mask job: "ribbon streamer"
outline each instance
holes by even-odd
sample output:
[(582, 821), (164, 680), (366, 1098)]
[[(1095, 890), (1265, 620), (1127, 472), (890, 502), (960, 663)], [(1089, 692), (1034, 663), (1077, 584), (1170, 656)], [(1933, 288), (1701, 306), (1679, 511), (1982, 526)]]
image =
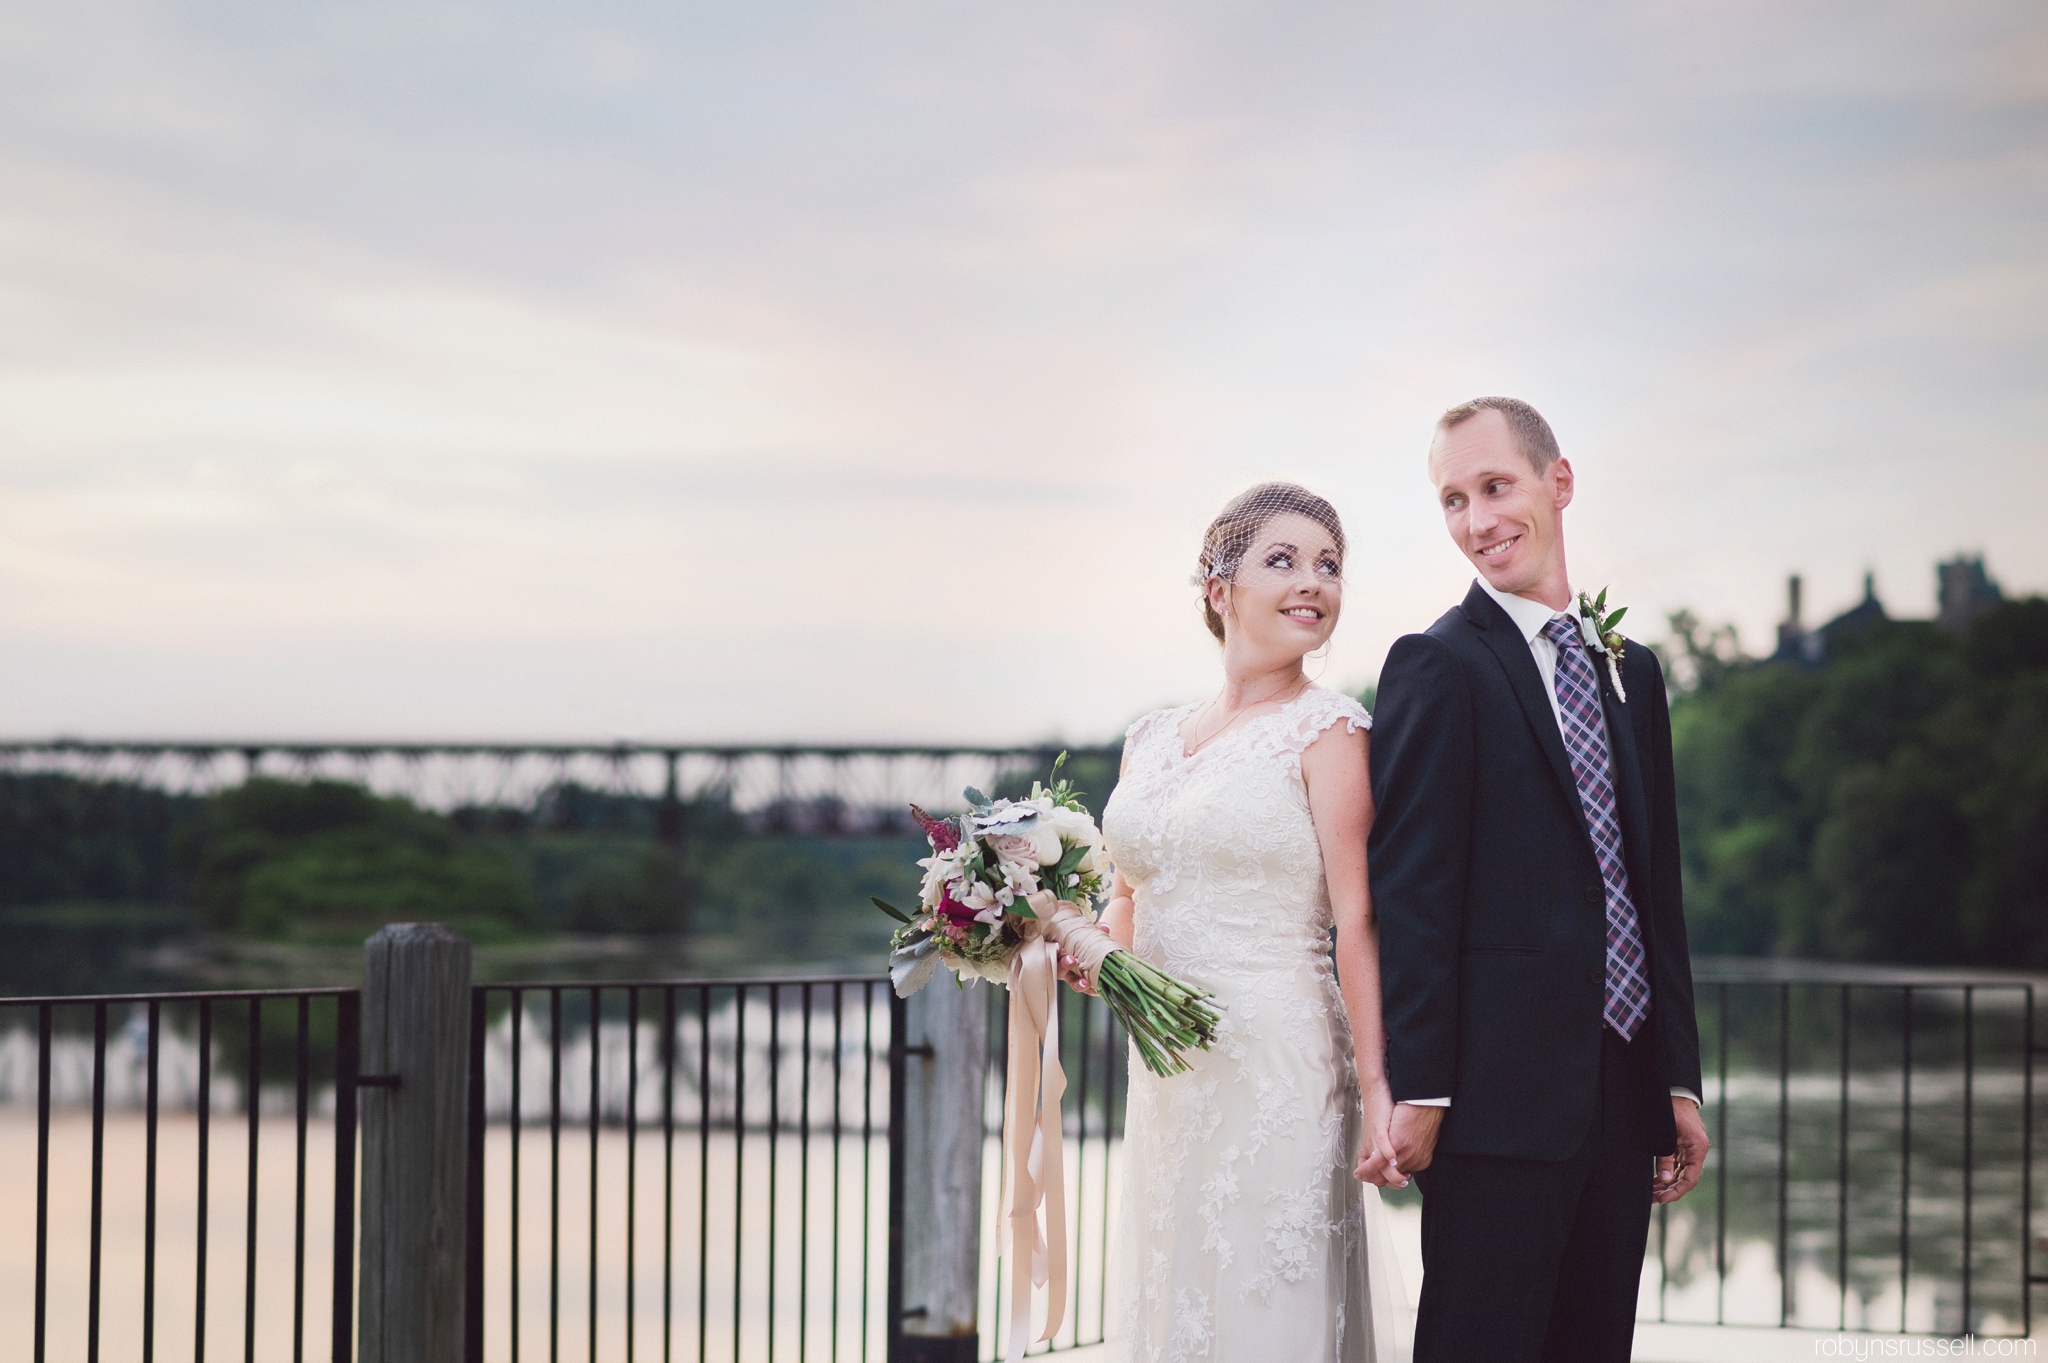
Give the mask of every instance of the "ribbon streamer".
[(1066, 1084), (1059, 1054), (1058, 997), (1058, 955), (1063, 948), (1080, 963), (1092, 986), (1105, 959), (1121, 948), (1075, 906), (1041, 890), (1027, 898), (1038, 917), (1029, 937), (1010, 961), (1008, 1087), (1005, 1106), (1004, 1164), (1008, 1189), (1012, 1291), (1005, 1363), (1017, 1363), (1029, 1346), (1033, 1287), (1048, 1287), (1046, 1322), (1037, 1342), (1050, 1341), (1063, 1324), (1066, 1301), (1066, 1241), (1062, 1099)]

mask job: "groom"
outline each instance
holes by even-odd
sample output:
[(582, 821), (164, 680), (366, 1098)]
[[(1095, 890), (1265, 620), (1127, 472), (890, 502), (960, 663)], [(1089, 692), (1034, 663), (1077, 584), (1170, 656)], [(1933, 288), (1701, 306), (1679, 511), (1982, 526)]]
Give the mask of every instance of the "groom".
[(1481, 397), (1444, 413), (1430, 448), (1429, 470), (1451, 537), (1480, 574), (1464, 601), (1428, 629), (1395, 642), (1380, 678), (1372, 743), (1371, 889), (1382, 937), (1382, 976), (1394, 1110), (1389, 1143), (1400, 1172), (1416, 1175), (1423, 1194), (1423, 1276), (1415, 1363), (1623, 1363), (1628, 1359), (1651, 1204), (1678, 1200), (1696, 1184), (1709, 1145), (1698, 1113), (1699, 1053), (1682, 904), (1670, 732), (1663, 678), (1654, 654), (1633, 641), (1620, 650), (1618, 688), (1594, 628), (1583, 626), (1567, 570), (1562, 520), (1575, 480), (1545, 419), (1520, 400)]

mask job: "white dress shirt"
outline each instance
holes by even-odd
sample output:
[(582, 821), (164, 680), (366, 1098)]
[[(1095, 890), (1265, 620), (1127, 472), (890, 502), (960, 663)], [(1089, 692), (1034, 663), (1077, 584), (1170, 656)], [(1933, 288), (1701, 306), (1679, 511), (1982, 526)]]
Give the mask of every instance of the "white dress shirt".
[[(1557, 652), (1555, 643), (1542, 632), (1552, 619), (1563, 617), (1572, 619), (1585, 638), (1592, 624), (1573, 610), (1554, 610), (1541, 602), (1500, 592), (1482, 577), (1477, 583), (1507, 614), (1524, 637), (1536, 665), (1561, 736), (1563, 732), (1561, 710), (1555, 683)], [(1407, 1100), (1411, 1105), (1448, 1107), (1452, 1100), (1447, 1098)], [(1673, 1087), (1670, 1094), (1700, 1104), (1700, 1097), (1687, 1088)]]

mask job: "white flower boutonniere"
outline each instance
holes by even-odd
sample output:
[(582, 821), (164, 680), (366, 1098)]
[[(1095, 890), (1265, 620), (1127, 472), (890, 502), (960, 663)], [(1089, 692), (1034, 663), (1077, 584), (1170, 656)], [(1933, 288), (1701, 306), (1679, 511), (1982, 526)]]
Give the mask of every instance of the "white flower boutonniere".
[(1620, 672), (1620, 663), (1625, 646), (1625, 639), (1615, 627), (1627, 613), (1626, 606), (1606, 614), (1607, 588), (1603, 587), (1597, 597), (1589, 597), (1584, 591), (1578, 594), (1577, 603), (1582, 635), (1589, 650), (1600, 653), (1605, 657), (1610, 677), (1620, 700), (1626, 704), (1627, 698)]

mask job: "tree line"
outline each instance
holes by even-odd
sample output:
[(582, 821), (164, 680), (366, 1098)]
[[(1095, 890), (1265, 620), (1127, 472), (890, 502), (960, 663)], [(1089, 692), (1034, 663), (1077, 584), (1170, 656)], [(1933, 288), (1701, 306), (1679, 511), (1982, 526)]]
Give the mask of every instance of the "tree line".
[(1666, 668), (1674, 680), (1672, 719), (1689, 924), (1696, 953), (1783, 955), (1850, 961), (2027, 968), (2048, 967), (2048, 600), (2035, 597), (2003, 604), (1957, 635), (1924, 621), (1880, 621), (1865, 631), (1831, 633), (1823, 662), (1807, 667), (1743, 658), (1729, 629), (1708, 631), (1686, 612), (1673, 616)]
[[(850, 958), (881, 949), (887, 924), (866, 901), (914, 894), (916, 840), (761, 836), (715, 800), (687, 804), (681, 856), (656, 840), (657, 801), (567, 785), (552, 788), (529, 808), (481, 807), (438, 813), (348, 784), (259, 779), (205, 797), (58, 775), (0, 774), (0, 935), (65, 927), (159, 935), (180, 925), (236, 936), (322, 943), (354, 942), (386, 921), (432, 916), (489, 942), (576, 932), (723, 937), (731, 959)], [(2007, 602), (1958, 636), (1925, 622), (1881, 621), (1863, 633), (1835, 632), (1819, 665), (1798, 666), (1743, 657), (1732, 633), (1678, 613), (1667, 644), (1688, 914), (1696, 952), (1938, 965), (2048, 967), (2048, 600)], [(1082, 759), (1072, 771), (1098, 812), (1116, 782), (1115, 757)], [(1017, 772), (997, 792), (1019, 794), (1038, 773)]]

